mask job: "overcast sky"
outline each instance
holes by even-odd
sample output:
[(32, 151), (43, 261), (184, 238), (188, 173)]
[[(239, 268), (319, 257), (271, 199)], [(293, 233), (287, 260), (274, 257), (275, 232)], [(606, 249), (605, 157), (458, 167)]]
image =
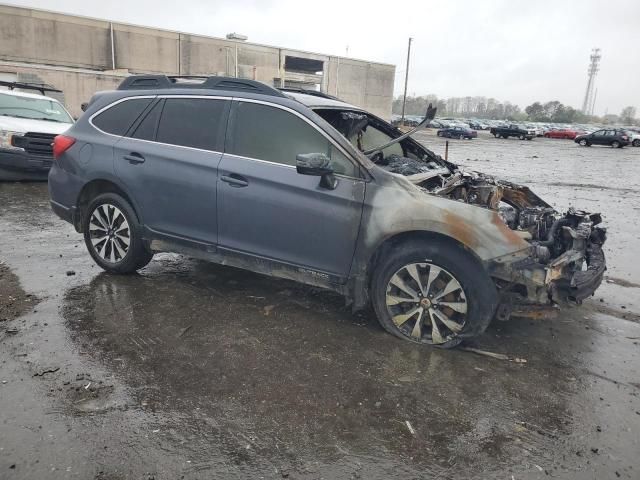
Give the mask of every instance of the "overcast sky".
[(598, 89), (595, 114), (618, 113), (626, 105), (640, 106), (640, 0), (562, 0), (410, 1), (406, 2), (329, 0), (314, 1), (268, 0), (182, 0), (178, 1), (152, 0), (11, 0), (7, 3), (193, 33), (222, 37), (230, 31), (245, 34), (254, 42), (344, 56), (348, 45), (348, 56), (396, 64), (395, 93), (401, 93), (403, 86), (408, 36), (414, 37), (409, 80), (409, 94), (434, 93), (441, 97), (481, 95), (515, 103), (523, 108), (535, 101), (557, 100), (577, 108), (581, 107), (585, 89), (590, 50), (594, 47), (602, 48), (601, 68), (596, 81)]

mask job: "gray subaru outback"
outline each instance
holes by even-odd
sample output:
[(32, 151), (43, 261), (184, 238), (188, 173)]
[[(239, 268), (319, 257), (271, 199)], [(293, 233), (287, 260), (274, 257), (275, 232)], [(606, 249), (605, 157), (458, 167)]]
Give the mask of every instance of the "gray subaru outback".
[[(599, 215), (571, 209), (562, 215), (527, 188), (462, 168), (441, 158), (399, 130), (374, 115), (322, 93), (275, 89), (259, 82), (223, 77), (190, 78), (150, 75), (127, 77), (116, 91), (96, 93), (77, 123), (54, 141), (54, 163), (48, 177), (52, 210), (83, 234), (90, 255), (106, 272), (133, 273), (148, 264), (156, 252), (173, 252), (330, 289), (343, 294), (355, 310), (371, 304), (382, 326), (395, 336), (419, 343), (450, 347), (483, 332), (493, 317), (505, 319), (516, 310), (581, 302), (599, 287), (606, 267), (602, 247), (606, 236)], [(436, 113), (432, 109), (419, 127)]]

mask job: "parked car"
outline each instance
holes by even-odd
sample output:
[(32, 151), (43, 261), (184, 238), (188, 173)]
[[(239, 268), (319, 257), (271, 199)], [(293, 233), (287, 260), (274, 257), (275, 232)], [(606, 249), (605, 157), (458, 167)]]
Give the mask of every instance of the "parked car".
[(633, 147), (640, 147), (640, 132), (633, 130), (626, 129), (625, 132), (629, 138), (629, 141)]
[(614, 148), (621, 148), (630, 144), (630, 138), (624, 130), (618, 129), (602, 129), (589, 134), (576, 136), (574, 141), (582, 146), (603, 145), (610, 146)]
[(543, 129), (540, 126), (536, 125), (528, 125), (527, 124), (526, 129), (535, 136), (538, 137), (542, 137), (544, 133)]
[(54, 164), (48, 177), (52, 210), (83, 234), (89, 254), (103, 270), (121, 274), (135, 272), (149, 263), (155, 252), (170, 251), (341, 292), (356, 311), (371, 304), (381, 325), (392, 334), (413, 342), (451, 347), (484, 331), (494, 315), (506, 320), (514, 305), (578, 302), (592, 294), (602, 281), (605, 265), (602, 245), (606, 239), (599, 215), (573, 210), (560, 214), (526, 187), (463, 169), (445, 160), (374, 114), (320, 93), (283, 92), (256, 81), (212, 76), (199, 83), (161, 75), (128, 76), (116, 91), (96, 93), (75, 125), (54, 140)]
[(456, 126), (454, 127), (444, 128), (437, 131), (437, 136), (442, 137), (464, 139), (471, 139), (477, 137), (477, 132), (469, 128)]
[(544, 134), (544, 138), (568, 139), (574, 139), (582, 133), (576, 130), (563, 128), (564, 129), (558, 129), (550, 130)]
[[(56, 99), (43, 95), (48, 91), (58, 91), (51, 87), (15, 82), (0, 81), (0, 86), (5, 86), (9, 90), (0, 90), (0, 181), (46, 181), (53, 160), (52, 143), (55, 136), (67, 130), (73, 123), (73, 119), (67, 110)], [(41, 95), (17, 91), (14, 89), (42, 91)]]
[(496, 138), (502, 138), (506, 139), (510, 137), (516, 137), (522, 140), (531, 140), (535, 135), (515, 124), (510, 124), (512, 125), (499, 127), (494, 127), (490, 129), (490, 133)]

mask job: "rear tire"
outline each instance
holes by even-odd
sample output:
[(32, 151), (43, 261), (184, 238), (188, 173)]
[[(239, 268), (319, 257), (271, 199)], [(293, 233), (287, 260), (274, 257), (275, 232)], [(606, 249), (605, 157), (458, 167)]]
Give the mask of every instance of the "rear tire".
[(613, 141), (611, 144), (612, 147), (615, 148), (620, 148), (623, 146), (617, 141)]
[(390, 333), (402, 339), (416, 343), (432, 345), (442, 348), (456, 347), (463, 339), (478, 336), (487, 328), (494, 314), (498, 300), (496, 289), (493, 282), (480, 263), (461, 247), (443, 242), (410, 241), (394, 248), (381, 260), (374, 271), (371, 286), (372, 303), (381, 326)]
[(521, 140), (525, 140), (526, 138), (526, 136), (524, 135), (520, 135), (519, 138)]
[(142, 239), (139, 221), (133, 209), (127, 201), (119, 195), (114, 193), (105, 193), (99, 195), (90, 202), (85, 214), (82, 227), (87, 248), (94, 261), (102, 268), (108, 272), (120, 274), (132, 273), (146, 266), (153, 257), (153, 253), (147, 249)]

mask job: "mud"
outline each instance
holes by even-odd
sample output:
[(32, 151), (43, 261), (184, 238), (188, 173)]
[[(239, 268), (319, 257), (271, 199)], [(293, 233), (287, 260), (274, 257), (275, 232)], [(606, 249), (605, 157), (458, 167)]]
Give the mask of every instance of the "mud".
[[(482, 136), (478, 140), (450, 142), (450, 159), (527, 184), (559, 208), (574, 204), (601, 208), (609, 227), (609, 282), (580, 308), (562, 310), (554, 320), (516, 320), (493, 323), (485, 335), (467, 346), (527, 361), (523, 363), (486, 357), (470, 352), (420, 348), (385, 334), (369, 311), (353, 315), (339, 296), (326, 291), (170, 254), (159, 255), (137, 276), (111, 276), (94, 266), (74, 228), (54, 218), (47, 204), (46, 185), (0, 184), (0, 260), (14, 273), (0, 272), (0, 294), (24, 299), (4, 323), (19, 330), (0, 339), (0, 478), (158, 479), (253, 478), (435, 478), (446, 479), (471, 478), (639, 478), (640, 388), (637, 371), (640, 352), (638, 265), (633, 259), (640, 243), (640, 226), (628, 223), (640, 206), (640, 150), (586, 149), (552, 140), (496, 140)], [(551, 181), (630, 189), (624, 191), (547, 184)], [(441, 140), (423, 135), (423, 140), (439, 149)], [(37, 305), (26, 302), (29, 297), (41, 299)], [(616, 170), (626, 173), (611, 179)]]
[[(21, 287), (18, 279), (5, 264), (0, 263), (0, 322), (7, 322), (19, 317), (30, 308), (37, 303), (37, 299), (30, 295), (25, 293)], [(6, 323), (0, 323), (1, 326), (6, 326)]]

